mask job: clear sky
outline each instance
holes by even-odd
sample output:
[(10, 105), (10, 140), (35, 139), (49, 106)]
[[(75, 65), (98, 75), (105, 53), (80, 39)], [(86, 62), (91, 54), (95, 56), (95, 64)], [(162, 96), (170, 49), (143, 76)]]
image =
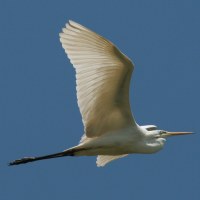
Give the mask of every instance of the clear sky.
[[(184, 200), (198, 200), (200, 195), (200, 131), (199, 124), (200, 80), (200, 0), (167, 0), (126, 0), (120, 1), (96, 0), (61, 0), (57, 1), (39, 0), (20, 0), (16, 1), (6, 0), (0, 0), (0, 7), (0, 108), (0, 199), (5, 200), (45, 200), (64, 200), (68, 199), (95, 200), (109, 199), (142, 200), (150, 199), (159, 200), (179, 199)], [(107, 38), (117, 45), (122, 52), (132, 59), (136, 66), (131, 85), (131, 97), (132, 110), (138, 123), (142, 125), (149, 124), (155, 124), (161, 129), (172, 131), (192, 131), (198, 133), (194, 135), (170, 138), (161, 152), (151, 155), (131, 155), (127, 157), (113, 162), (102, 168), (96, 168), (96, 157), (66, 158), (60, 158), (12, 167), (7, 166), (8, 161), (26, 156), (32, 156), (58, 152), (77, 144), (83, 132), (83, 127), (76, 100), (74, 71), (61, 46), (58, 35), (62, 28), (69, 19), (76, 21), (88, 27)]]

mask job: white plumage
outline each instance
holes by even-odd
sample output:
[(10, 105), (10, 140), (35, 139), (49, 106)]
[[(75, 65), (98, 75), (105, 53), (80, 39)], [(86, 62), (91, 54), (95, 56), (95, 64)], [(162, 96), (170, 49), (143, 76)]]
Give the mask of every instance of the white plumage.
[[(63, 33), (60, 33), (60, 40), (64, 49), (76, 71), (77, 96), (79, 108), (82, 115), (82, 119), (84, 124), (84, 129), (85, 133), (80, 143), (84, 143), (85, 140), (88, 141), (88, 137), (91, 138), (97, 137), (115, 130), (122, 129), (131, 125), (135, 125), (135, 122), (130, 111), (129, 96), (129, 88), (131, 76), (134, 67), (131, 61), (116, 48), (112, 43), (101, 36), (73, 21), (69, 21), (65, 28), (63, 28)], [(124, 157), (124, 155), (118, 156), (98, 156), (97, 161), (97, 166), (102, 166), (111, 161), (118, 158)]]
[(131, 76), (133, 69), (133, 65), (130, 60), (117, 49), (112, 43), (86, 28), (70, 20), (60, 35), (60, 40), (64, 49), (76, 71), (77, 95), (79, 108), (82, 115), (86, 136), (91, 137), (96, 137), (113, 130), (123, 128), (131, 124), (135, 124), (130, 110), (129, 97), (129, 88)]
[(28, 157), (13, 161), (9, 165), (15, 165), (40, 160), (65, 156), (93, 156), (97, 155), (97, 166), (103, 166), (116, 159), (124, 157), (132, 153), (155, 153), (163, 148), (167, 136), (189, 134), (192, 132), (170, 132), (159, 130), (153, 125), (139, 126), (135, 121), (130, 109), (129, 94), (130, 80), (134, 66), (130, 59), (118, 50), (112, 43), (96, 33), (73, 21), (69, 22), (60, 34), (60, 40), (64, 49), (76, 71), (76, 85), (78, 104), (81, 113), (84, 126), (84, 134), (80, 141), (79, 145), (73, 147), (62, 152), (45, 156), (35, 157)]

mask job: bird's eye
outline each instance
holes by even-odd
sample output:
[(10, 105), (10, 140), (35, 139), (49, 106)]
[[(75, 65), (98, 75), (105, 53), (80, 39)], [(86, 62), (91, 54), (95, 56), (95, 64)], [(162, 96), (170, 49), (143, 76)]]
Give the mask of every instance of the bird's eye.
[(166, 131), (162, 131), (164, 130), (160, 131), (160, 133), (161, 135), (166, 133)]

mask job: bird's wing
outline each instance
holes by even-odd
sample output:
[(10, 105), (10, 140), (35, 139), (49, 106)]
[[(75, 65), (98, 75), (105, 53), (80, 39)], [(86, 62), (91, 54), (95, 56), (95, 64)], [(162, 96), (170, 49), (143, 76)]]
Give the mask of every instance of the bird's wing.
[(127, 156), (129, 154), (126, 154), (122, 155), (113, 156), (109, 155), (99, 155), (98, 154), (96, 163), (98, 167), (102, 167), (106, 165), (108, 163), (114, 160)]
[(73, 21), (69, 21), (65, 28), (63, 28), (63, 33), (60, 33), (60, 40), (64, 49), (76, 71), (77, 96), (79, 108), (82, 115), (86, 136), (90, 138), (99, 136), (106, 133), (132, 125), (136, 125), (132, 116), (129, 101), (129, 88), (131, 76), (134, 67), (131, 61), (115, 47), (112, 43), (96, 33)]

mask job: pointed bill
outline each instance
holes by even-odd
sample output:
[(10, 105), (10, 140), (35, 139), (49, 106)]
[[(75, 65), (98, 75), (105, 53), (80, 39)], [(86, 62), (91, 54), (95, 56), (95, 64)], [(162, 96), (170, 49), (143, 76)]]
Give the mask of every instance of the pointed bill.
[(175, 136), (182, 135), (193, 134), (193, 132), (168, 132), (164, 135), (167, 136)]

